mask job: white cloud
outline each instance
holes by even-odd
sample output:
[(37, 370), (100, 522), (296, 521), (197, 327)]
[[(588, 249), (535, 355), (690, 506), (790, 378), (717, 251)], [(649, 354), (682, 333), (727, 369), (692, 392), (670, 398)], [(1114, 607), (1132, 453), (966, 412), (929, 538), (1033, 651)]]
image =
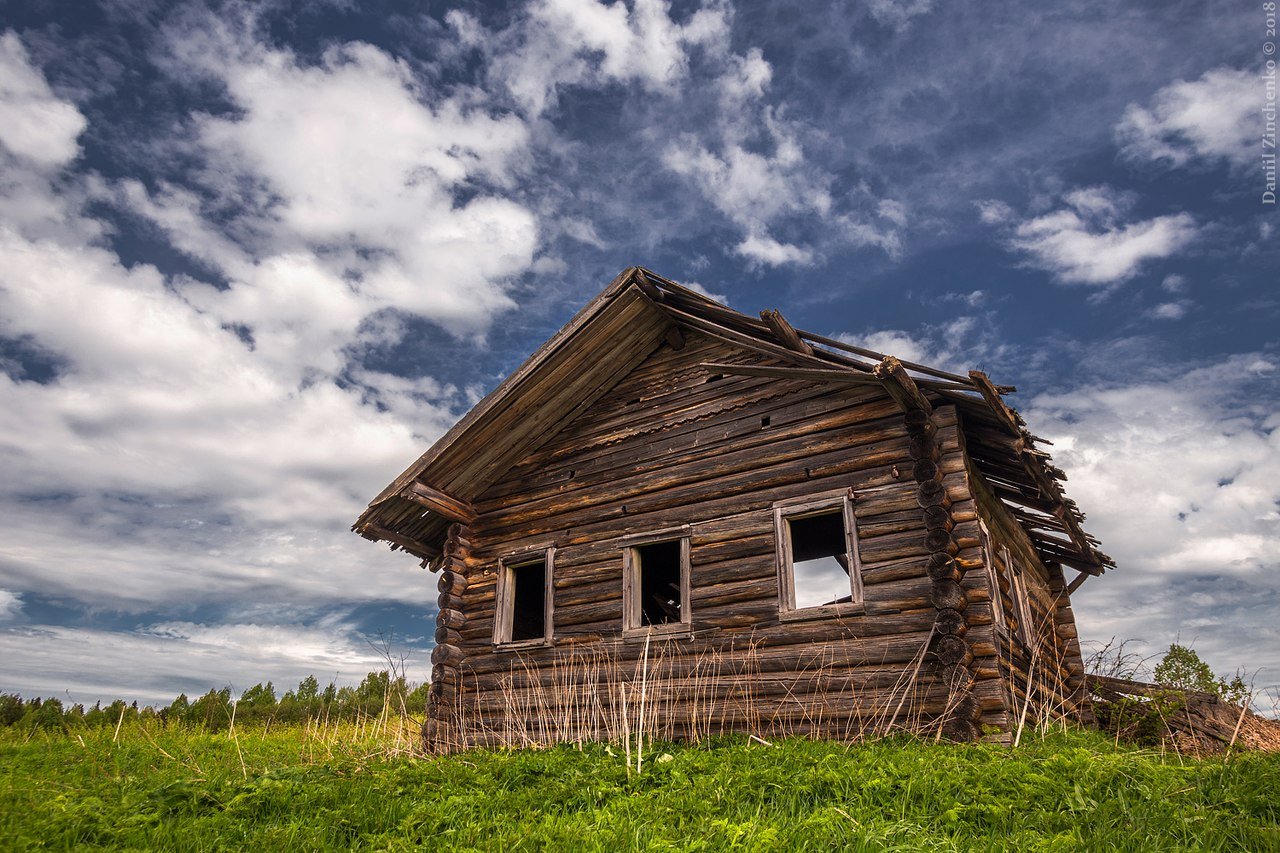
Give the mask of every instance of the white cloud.
[[(791, 215), (828, 214), (833, 201), (827, 187), (830, 178), (807, 163), (792, 128), (766, 111), (763, 126), (751, 132), (765, 134), (771, 147), (767, 153), (745, 147), (747, 130), (731, 122), (721, 126), (723, 137), (709, 146), (690, 133), (672, 140), (663, 153), (663, 164), (674, 173), (693, 181), (707, 199), (729, 220), (735, 223), (746, 233), (734, 250), (754, 263), (771, 266), (812, 263), (814, 254), (811, 248), (780, 241), (769, 233), (773, 224)], [(901, 207), (890, 201), (887, 211), (896, 216), (905, 215)]]
[(1162, 289), (1171, 294), (1179, 294), (1185, 292), (1188, 285), (1185, 277), (1178, 274), (1170, 274), (1165, 277), (1161, 284)]
[(60, 99), (54, 94), (40, 71), (32, 66), (24, 46), (15, 32), (7, 32), (0, 35), (0, 143), (11, 152), (36, 167), (46, 169), (64, 166), (80, 154), (77, 139), (86, 127), (86, 120), (74, 105)]
[(1015, 218), (1015, 213), (1009, 205), (1001, 201), (992, 199), (974, 202), (979, 211), (980, 221), (985, 224), (994, 225), (1001, 225), (1011, 221)]
[[(1067, 491), (1091, 516), (1087, 526), (1119, 564), (1116, 571), (1085, 584), (1075, 606), (1076, 616), (1093, 639), (1140, 637), (1159, 647), (1173, 640), (1187, 620), (1198, 619), (1196, 634), (1218, 668), (1231, 672), (1238, 665), (1271, 667), (1270, 679), (1280, 676), (1280, 634), (1272, 617), (1280, 589), (1280, 414), (1257, 392), (1273, 385), (1280, 367), (1270, 356), (1245, 354), (1206, 367), (1170, 368), (1120, 384), (1088, 386), (1067, 393), (1039, 395), (1023, 411), (1034, 431), (1055, 441), (1054, 460), (1071, 476)], [(1189, 599), (1192, 592), (1209, 594), (1218, 604), (1201, 606)], [(1260, 651), (1251, 659), (1240, 659), (1247, 647)]]
[(840, 333), (835, 336), (840, 341), (904, 360), (964, 373), (974, 364), (990, 355), (995, 345), (982, 334), (982, 325), (976, 316), (962, 315), (936, 325), (923, 326), (917, 333), (896, 329), (882, 329), (859, 333)]
[(1008, 240), (1010, 247), (1027, 255), (1030, 264), (1050, 272), (1061, 282), (1091, 285), (1111, 285), (1127, 280), (1137, 274), (1145, 263), (1179, 253), (1198, 236), (1199, 229), (1193, 217), (1185, 213), (1172, 214), (1131, 222), (1122, 221), (1132, 200), (1103, 186), (1071, 191), (1062, 196), (1066, 206), (1017, 224)]
[[(609, 5), (592, 0), (534, 0), (507, 30), (490, 34), (469, 14), (454, 10), (445, 17), (448, 23), (472, 43), (488, 52), (492, 76), (507, 89), (526, 114), (537, 117), (555, 105), (562, 88), (612, 82), (637, 84), (651, 91), (670, 91), (685, 76), (691, 48), (726, 38), (727, 22), (720, 8), (700, 9), (683, 24), (675, 23), (666, 0), (637, 0), (630, 6), (620, 1)], [(747, 80), (760, 73), (758, 68), (746, 71)]]
[(869, 7), (870, 14), (876, 21), (899, 30), (904, 29), (913, 18), (931, 12), (934, 4), (932, 0), (870, 0)]
[(769, 266), (779, 266), (787, 264), (808, 265), (813, 261), (813, 255), (809, 249), (778, 241), (766, 235), (750, 234), (735, 247), (735, 252), (753, 263)]
[(726, 295), (711, 291), (701, 284), (695, 281), (682, 281), (681, 284), (685, 287), (724, 305), (728, 305), (728, 299)]
[[(56, 363), (56, 377), (39, 383), (0, 373), (0, 585), (18, 594), (35, 589), (99, 607), (133, 612), (255, 597), (308, 602), (394, 598), (426, 605), (432, 590), (404, 583), (407, 561), (350, 534), (347, 528), (367, 499), (449, 425), (469, 398), (449, 385), (358, 368), (350, 350), (369, 341), (395, 341), (403, 331), (387, 310), (451, 322), (454, 331), (478, 331), (507, 304), (503, 281), (530, 261), (537, 238), (533, 216), (499, 194), (524, 141), (520, 126), (424, 93), (401, 65), (365, 45), (334, 49), (314, 68), (248, 41), (214, 41), (223, 47), (216, 68), (242, 112), (195, 123), (210, 159), (194, 188), (159, 185), (150, 194), (137, 182), (36, 174), (7, 162), (39, 214), (0, 207), (0, 332)], [(85, 212), (104, 200), (145, 215), (181, 248), (227, 275), (222, 288), (164, 274), (146, 264), (127, 266), (97, 238), (109, 225)], [(274, 201), (238, 194), (239, 178), (268, 185)], [(384, 123), (370, 127), (369, 104), (388, 110)], [(464, 184), (473, 190), (466, 203), (454, 203), (451, 192)], [(399, 137), (381, 144), (388, 121)]]
[(1186, 165), (1194, 159), (1225, 161), (1232, 166), (1243, 167), (1254, 163), (1260, 153), (1263, 80), (1254, 72), (1221, 67), (1208, 71), (1197, 80), (1189, 81), (1178, 80), (1155, 93), (1148, 108), (1131, 103), (1115, 129), (1123, 154), (1130, 159), (1163, 162), (1176, 167)]
[(1182, 319), (1189, 311), (1194, 304), (1189, 300), (1177, 300), (1177, 301), (1161, 303), (1151, 309), (1149, 315), (1155, 319), (1172, 320)]
[(9, 621), (18, 615), (22, 610), (22, 599), (19, 594), (6, 590), (0, 588), (0, 622)]
[[(275, 298), (290, 302), (283, 344), (292, 348), (301, 327), (315, 323), (334, 336), (351, 336), (362, 317), (389, 308), (438, 320), (458, 334), (481, 334), (494, 314), (513, 307), (504, 283), (531, 267), (540, 238), (537, 220), (529, 210), (501, 194), (523, 167), (530, 138), (525, 123), (511, 115), (493, 115), (459, 97), (439, 97), (422, 89), (406, 65), (373, 46), (357, 43), (331, 47), (316, 65), (303, 65), (288, 51), (264, 48), (242, 33), (223, 29), (212, 39), (204, 32), (177, 37), (174, 52), (190, 69), (198, 69), (222, 82), (241, 112), (231, 116), (201, 116), (196, 123), (200, 149), (207, 158), (206, 184), (224, 194), (236, 175), (269, 188), (269, 193), (240, 213), (241, 231), (259, 235), (252, 262), (239, 257), (225, 239), (210, 240), (208, 220), (193, 193), (169, 190), (147, 200), (136, 185), (126, 187), (125, 199), (171, 234), (176, 244), (246, 280), (230, 294), (210, 293), (201, 298), (202, 307), (235, 323), (264, 306), (245, 302), (273, 297), (258, 294), (265, 280), (280, 279)], [(300, 289), (323, 291), (302, 301), (294, 300)], [(472, 191), (465, 202), (455, 196), (463, 187)]]

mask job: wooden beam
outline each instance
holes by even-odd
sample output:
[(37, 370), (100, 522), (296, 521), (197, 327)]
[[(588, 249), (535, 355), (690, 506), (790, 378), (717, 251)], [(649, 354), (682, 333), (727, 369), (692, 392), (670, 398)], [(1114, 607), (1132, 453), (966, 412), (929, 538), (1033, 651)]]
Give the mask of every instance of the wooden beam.
[(678, 351), (683, 349), (686, 343), (685, 338), (678, 325), (670, 325), (665, 334), (665, 339), (672, 349)]
[(874, 376), (881, 382), (890, 395), (905, 411), (919, 410), (928, 414), (932, 413), (932, 406), (898, 359), (892, 356), (885, 356), (873, 371)]
[(474, 524), (478, 515), (469, 503), (420, 482), (415, 481), (402, 491), (401, 497), (414, 501), (444, 517), (467, 525)]
[(866, 374), (861, 374), (853, 371), (810, 368), (761, 365), (714, 363), (702, 363), (698, 366), (714, 374), (724, 374), (775, 378), (814, 382), (830, 382), (840, 384), (879, 384), (879, 380)]
[(1089, 572), (1081, 571), (1075, 579), (1068, 585), (1067, 590), (1068, 597), (1069, 596), (1074, 593), (1088, 578), (1092, 576)]
[(1022, 438), (1022, 425), (1018, 416), (1002, 400), (996, 388), (984, 372), (971, 369), (969, 376), (973, 383), (1000, 423), (1016, 437)]
[[(886, 354), (854, 345), (818, 334), (800, 330), (799, 333), (803, 339), (839, 350), (879, 361), (883, 359)], [(911, 370), (954, 382), (964, 390), (974, 391), (971, 381), (962, 376), (925, 365), (909, 361), (901, 360), (902, 365)]]
[(642, 269), (636, 268), (633, 280), (637, 286), (646, 297), (656, 303), (660, 303), (664, 301), (664, 295), (660, 288), (656, 285)]
[(760, 317), (769, 328), (772, 334), (789, 349), (808, 355), (814, 355), (813, 347), (803, 340), (795, 328), (775, 309), (767, 309), (760, 312)]

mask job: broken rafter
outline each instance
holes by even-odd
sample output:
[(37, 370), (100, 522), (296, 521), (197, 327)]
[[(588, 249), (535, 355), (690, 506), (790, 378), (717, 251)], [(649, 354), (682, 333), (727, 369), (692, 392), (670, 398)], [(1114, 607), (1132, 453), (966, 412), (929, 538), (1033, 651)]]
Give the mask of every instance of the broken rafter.
[(385, 541), (396, 547), (414, 554), (424, 560), (432, 560), (440, 556), (442, 550), (387, 529), (374, 523), (367, 523), (355, 530), (362, 536), (373, 541)]
[(814, 351), (812, 346), (805, 342), (795, 328), (775, 309), (768, 309), (760, 311), (760, 318), (769, 328), (773, 335), (789, 349), (808, 355), (813, 355)]
[(984, 372), (971, 369), (969, 376), (974, 385), (1002, 425), (1017, 438), (1022, 438), (1022, 425), (1021, 420), (1012, 409), (1003, 402), (998, 391)]
[(906, 371), (902, 363), (892, 356), (885, 356), (872, 372), (880, 381), (888, 392), (904, 411), (920, 410), (927, 414), (932, 413), (932, 406), (914, 381)]
[(415, 502), (448, 519), (469, 525), (475, 522), (477, 514), (469, 503), (419, 482), (414, 482), (401, 492), (401, 497)]

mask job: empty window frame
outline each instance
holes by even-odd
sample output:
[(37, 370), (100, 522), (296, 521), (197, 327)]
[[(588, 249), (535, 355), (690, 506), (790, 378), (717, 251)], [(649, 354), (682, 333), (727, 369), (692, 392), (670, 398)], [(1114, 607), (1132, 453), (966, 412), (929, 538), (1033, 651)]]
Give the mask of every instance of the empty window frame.
[(1003, 597), (1000, 581), (1000, 572), (997, 563), (997, 552), (989, 530), (983, 522), (979, 521), (980, 530), (983, 550), (991, 592), (992, 619), (995, 627), (1007, 631), (1007, 622), (1005, 616)]
[(780, 610), (783, 615), (823, 615), (861, 606), (863, 601), (861, 565), (857, 547), (857, 532), (851, 494), (845, 492), (829, 498), (775, 507), (775, 530), (778, 552)]
[(1025, 576), (1021, 566), (1014, 561), (1008, 547), (1004, 545), (1003, 550), (1005, 564), (1010, 572), (1011, 590), (1018, 622), (1017, 631), (1018, 635), (1029, 648), (1033, 640), (1031, 606)]
[(623, 551), (624, 575), (624, 632), (643, 633), (676, 633), (688, 630), (691, 623), (690, 602), (690, 545), (688, 536), (664, 537), (629, 544)]
[(506, 558), (500, 561), (497, 588), (497, 608), (495, 621), (494, 642), (498, 644), (524, 644), (533, 645), (550, 643), (553, 635), (553, 577), (554, 547), (545, 550)]

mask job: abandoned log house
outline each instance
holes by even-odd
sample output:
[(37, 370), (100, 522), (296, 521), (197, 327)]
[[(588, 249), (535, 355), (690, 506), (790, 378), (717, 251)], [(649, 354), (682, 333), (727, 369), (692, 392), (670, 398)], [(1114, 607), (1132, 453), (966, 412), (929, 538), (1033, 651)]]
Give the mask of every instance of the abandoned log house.
[(435, 749), (625, 738), (639, 729), (655, 737), (689, 738), (729, 731), (838, 737), (899, 727), (963, 740), (1006, 735), (1020, 724), (1091, 713), (1069, 595), (1083, 580), (1114, 566), (1080, 525), (1084, 517), (1059, 486), (1065, 477), (1003, 397), (1009, 391), (978, 371), (957, 375), (796, 329), (776, 310), (749, 317), (645, 269), (630, 267), (372, 501), (352, 529), (412, 554), (438, 575), (439, 602), (426, 740)]

